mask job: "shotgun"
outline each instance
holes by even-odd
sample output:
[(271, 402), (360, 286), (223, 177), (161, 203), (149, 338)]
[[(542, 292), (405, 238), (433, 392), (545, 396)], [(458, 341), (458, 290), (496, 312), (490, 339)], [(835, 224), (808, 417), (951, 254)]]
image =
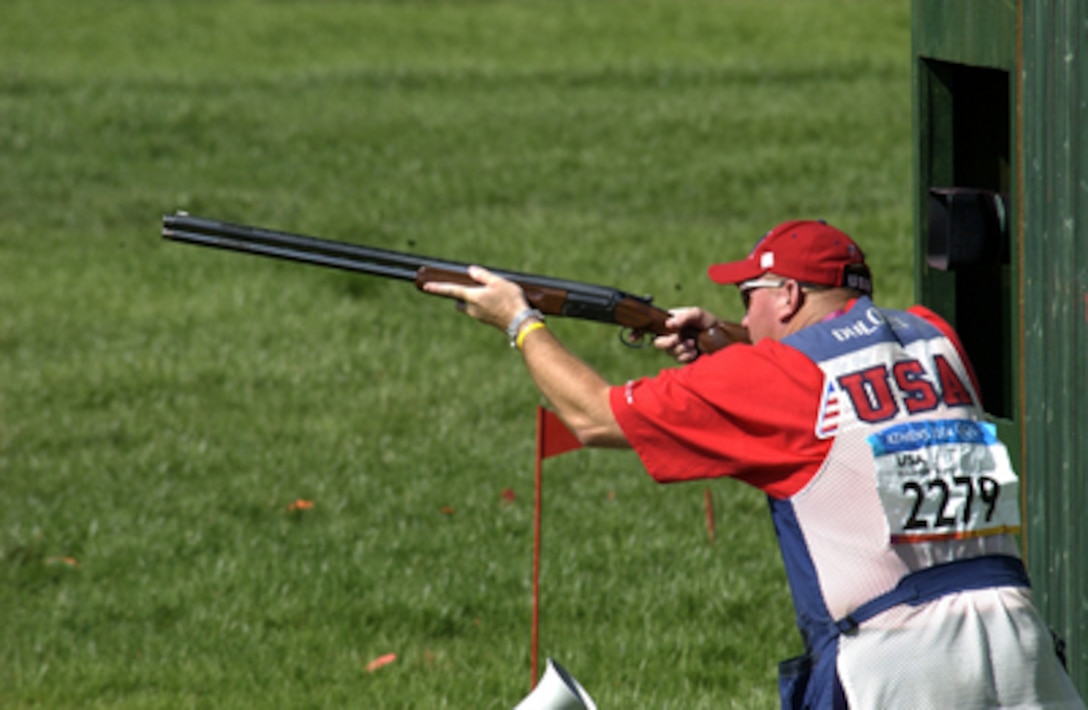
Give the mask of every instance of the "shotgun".
[[(477, 285), (467, 274), (468, 263), (440, 259), (192, 216), (184, 212), (163, 216), (162, 237), (173, 241), (264, 256), (414, 282), (418, 289), (428, 282), (449, 282), (468, 285)], [(670, 313), (653, 304), (651, 298), (638, 296), (606, 286), (488, 267), (493, 273), (519, 284), (530, 304), (545, 314), (621, 325), (620, 339), (626, 346), (641, 347), (653, 336), (671, 333), (664, 325)], [(688, 335), (696, 341), (701, 352), (710, 353), (737, 342), (750, 342), (746, 329), (735, 323), (720, 321), (716, 327)]]

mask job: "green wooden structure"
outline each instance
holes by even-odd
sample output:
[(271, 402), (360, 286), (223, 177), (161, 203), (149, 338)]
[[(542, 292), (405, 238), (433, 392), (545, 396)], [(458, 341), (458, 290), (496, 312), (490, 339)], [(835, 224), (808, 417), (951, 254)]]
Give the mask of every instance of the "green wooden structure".
[(1018, 465), (1023, 485), (1024, 530), (1022, 544), (1038, 603), (1051, 626), (1065, 639), (1070, 673), (1082, 695), (1088, 697), (1088, 109), (1088, 2), (1082, 0), (912, 0), (916, 225), (916, 281), (919, 299), (949, 319), (958, 329), (978, 371), (984, 404)]

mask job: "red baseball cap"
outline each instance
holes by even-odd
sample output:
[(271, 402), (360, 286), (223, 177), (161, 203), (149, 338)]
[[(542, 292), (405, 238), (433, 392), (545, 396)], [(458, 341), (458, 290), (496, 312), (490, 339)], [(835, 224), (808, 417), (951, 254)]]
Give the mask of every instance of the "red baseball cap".
[(779, 224), (763, 236), (745, 260), (711, 265), (708, 269), (708, 276), (719, 284), (737, 284), (757, 278), (769, 272), (804, 283), (823, 286), (852, 288), (867, 294), (872, 294), (871, 276), (862, 250), (848, 235), (823, 221), (797, 220)]

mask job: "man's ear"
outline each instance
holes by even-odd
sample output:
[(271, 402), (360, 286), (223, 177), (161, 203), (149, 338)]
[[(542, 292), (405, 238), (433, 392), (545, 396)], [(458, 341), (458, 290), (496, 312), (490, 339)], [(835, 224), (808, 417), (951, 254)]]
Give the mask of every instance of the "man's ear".
[(784, 323), (792, 319), (802, 308), (804, 301), (804, 294), (799, 283), (793, 280), (789, 280), (781, 290), (778, 312), (779, 320)]

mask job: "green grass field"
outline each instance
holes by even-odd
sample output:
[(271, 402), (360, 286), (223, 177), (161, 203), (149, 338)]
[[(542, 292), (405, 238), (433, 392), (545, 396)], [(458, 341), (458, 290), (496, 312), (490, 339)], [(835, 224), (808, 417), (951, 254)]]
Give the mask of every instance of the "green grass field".
[[(882, 304), (902, 307), (912, 296), (909, 4), (906, 0), (684, 0), (409, 2), (6, 0), (0, 30), (0, 347), (0, 706), (22, 708), (510, 708), (529, 690), (535, 392), (503, 337), (406, 285), (169, 243), (159, 238), (161, 215), (181, 208), (205, 216), (601, 283), (655, 296), (664, 307), (697, 303), (739, 319), (736, 294), (708, 283), (705, 265), (745, 254), (759, 234), (784, 218), (823, 217), (855, 235), (869, 251)], [(632, 454), (584, 450), (546, 462), (540, 652), (571, 669), (602, 708), (759, 708), (776, 706), (775, 662), (800, 650), (774, 536), (760, 495), (730, 481), (663, 487), (651, 483)], [(671, 365), (661, 354), (625, 349), (607, 326), (552, 320), (559, 336), (616, 383)], [(709, 545), (702, 508), (706, 488), (716, 497), (718, 540)], [(366, 664), (390, 652), (397, 661), (371, 673)]]

